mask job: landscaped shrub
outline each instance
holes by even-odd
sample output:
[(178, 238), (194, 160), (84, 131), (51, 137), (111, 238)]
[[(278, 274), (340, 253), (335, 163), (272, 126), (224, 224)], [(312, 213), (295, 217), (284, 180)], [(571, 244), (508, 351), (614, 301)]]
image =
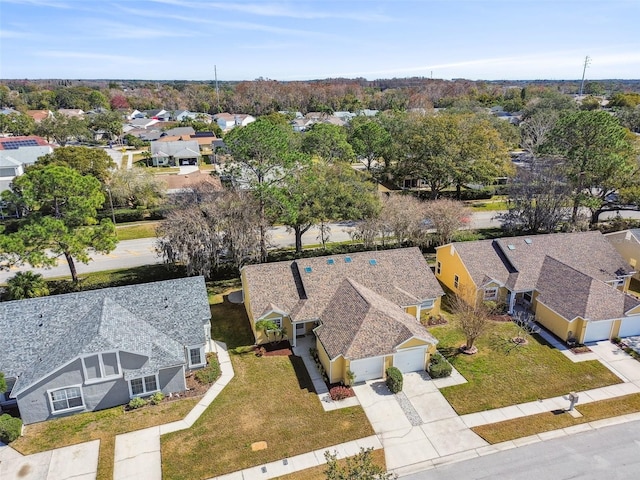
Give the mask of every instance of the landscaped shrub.
[(438, 352), (437, 352), (430, 356), (429, 371), (429, 375), (433, 378), (443, 378), (451, 375), (452, 367), (450, 363)]
[(149, 398), (149, 402), (153, 405), (158, 405), (165, 397), (165, 395), (161, 392), (156, 392)]
[(207, 354), (207, 366), (195, 372), (195, 376), (196, 380), (203, 384), (210, 384), (214, 382), (220, 377), (221, 371), (219, 363), (216, 354)]
[(139, 397), (133, 397), (135, 398), (131, 399), (128, 405), (129, 409), (137, 409), (147, 405), (148, 401), (143, 398)]
[(0, 415), (0, 441), (7, 444), (14, 441), (21, 435), (22, 425), (22, 421), (18, 418), (13, 417), (7, 414)]
[(386, 381), (387, 386), (392, 393), (398, 393), (402, 391), (403, 385), (403, 379), (402, 372), (397, 368), (392, 366), (385, 371), (387, 376)]
[(355, 395), (354, 391), (350, 387), (342, 386), (336, 386), (330, 389), (330, 396), (333, 401), (337, 401), (352, 397)]

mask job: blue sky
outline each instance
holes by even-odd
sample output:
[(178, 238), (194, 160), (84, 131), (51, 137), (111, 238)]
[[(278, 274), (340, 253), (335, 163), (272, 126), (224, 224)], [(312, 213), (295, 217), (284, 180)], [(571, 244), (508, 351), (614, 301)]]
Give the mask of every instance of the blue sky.
[(334, 77), (364, 77), (368, 79), (419, 76), (438, 78), (499, 79), (580, 79), (585, 55), (591, 57), (586, 79), (640, 78), (640, 0), (316, 0), (279, 1), (265, 0), (0, 0), (0, 78), (63, 78), (168, 79), (213, 80), (215, 64), (219, 80), (252, 80), (260, 77), (278, 80), (301, 80)]

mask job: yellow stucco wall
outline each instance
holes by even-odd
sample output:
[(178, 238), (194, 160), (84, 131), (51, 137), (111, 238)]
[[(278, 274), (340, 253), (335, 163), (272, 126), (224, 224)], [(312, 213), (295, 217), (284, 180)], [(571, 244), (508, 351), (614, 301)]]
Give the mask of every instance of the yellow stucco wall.
[[(286, 330), (286, 339), (292, 339), (293, 331), (293, 327), (290, 320), (289, 316), (283, 316), (278, 313), (272, 312), (262, 317), (257, 321), (263, 320), (267, 320), (271, 319), (282, 318), (282, 324)], [(256, 339), (256, 343), (259, 344), (267, 343), (274, 340), (274, 335), (275, 334), (270, 334), (267, 338), (266, 332), (262, 331), (258, 331), (255, 329), (255, 325), (252, 321), (252, 326)], [(278, 338), (276, 334), (275, 339), (279, 339)]]
[(539, 323), (549, 330), (561, 339), (566, 341), (570, 331), (571, 331), (576, 339), (581, 342), (584, 336), (582, 319), (574, 319), (573, 321), (569, 322), (557, 313), (540, 302), (536, 302), (536, 307), (535, 311), (536, 319)]
[(414, 317), (417, 318), (417, 313), (418, 307), (415, 305), (411, 306), (405, 307), (405, 312)]
[[(444, 285), (452, 291), (461, 295), (470, 303), (474, 301), (477, 290), (477, 286), (472, 279), (458, 254), (455, 250), (454, 243), (438, 248), (436, 252), (436, 262), (440, 262), (440, 274), (436, 267), (436, 278)], [(459, 277), (458, 288), (454, 286), (454, 279), (455, 274)]]
[(346, 378), (347, 363), (344, 358), (340, 356), (332, 361), (329, 358), (322, 344), (318, 338), (316, 338), (316, 347), (318, 351), (318, 356), (327, 374), (330, 383), (344, 382)]
[(411, 338), (406, 342), (399, 346), (397, 350), (401, 350), (415, 347), (420, 346), (429, 345), (429, 343), (421, 339), (415, 338)]

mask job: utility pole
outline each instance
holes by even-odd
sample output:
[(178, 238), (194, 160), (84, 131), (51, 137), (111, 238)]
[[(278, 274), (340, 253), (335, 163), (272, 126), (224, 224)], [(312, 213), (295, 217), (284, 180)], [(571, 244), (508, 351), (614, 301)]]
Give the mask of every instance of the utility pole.
[(579, 96), (581, 97), (583, 94), (583, 89), (584, 85), (586, 68), (588, 67), (591, 61), (590, 57), (586, 55), (584, 62), (583, 71), (580, 89)]
[(217, 67), (215, 64), (214, 66), (215, 86), (217, 102), (217, 110), (219, 114), (220, 112), (220, 101), (218, 84), (217, 73)]

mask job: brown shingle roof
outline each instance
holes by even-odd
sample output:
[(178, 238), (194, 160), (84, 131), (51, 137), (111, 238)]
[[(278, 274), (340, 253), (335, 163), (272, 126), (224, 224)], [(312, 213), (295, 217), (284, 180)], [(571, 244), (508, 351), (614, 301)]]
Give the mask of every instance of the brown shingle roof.
[(393, 353), (397, 346), (410, 339), (416, 337), (434, 344), (438, 342), (415, 318), (405, 312), (402, 308), (367, 288), (350, 279), (345, 279), (340, 284), (322, 314), (322, 325), (316, 329), (317, 335), (330, 358), (333, 359), (341, 355), (352, 360)]
[(192, 188), (203, 183), (207, 183), (213, 185), (217, 191), (222, 191), (223, 189), (220, 181), (218, 177), (212, 176), (209, 172), (201, 171), (198, 171), (187, 174), (181, 175), (167, 175), (162, 178), (167, 184), (168, 190), (187, 189)]
[[(370, 289), (398, 306), (416, 305), (424, 300), (441, 297), (444, 293), (418, 248), (404, 248), (384, 251), (361, 252), (345, 255), (299, 259), (293, 262), (281, 262), (244, 266), (246, 282), (253, 318), (257, 320), (263, 313), (267, 305), (272, 302), (289, 313), (294, 321), (318, 319), (343, 280), (348, 278)], [(307, 299), (302, 299), (300, 293), (301, 288)]]

